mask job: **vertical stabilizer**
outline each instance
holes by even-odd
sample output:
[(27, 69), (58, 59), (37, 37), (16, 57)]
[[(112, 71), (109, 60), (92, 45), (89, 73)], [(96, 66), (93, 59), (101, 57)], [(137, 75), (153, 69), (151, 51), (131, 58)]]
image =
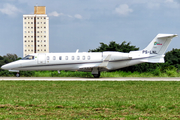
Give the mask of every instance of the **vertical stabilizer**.
[(178, 36), (175, 34), (158, 34), (151, 42), (143, 51), (143, 52), (147, 53), (149, 52), (151, 54), (155, 54), (164, 55), (164, 54), (170, 43), (172, 39), (172, 38)]

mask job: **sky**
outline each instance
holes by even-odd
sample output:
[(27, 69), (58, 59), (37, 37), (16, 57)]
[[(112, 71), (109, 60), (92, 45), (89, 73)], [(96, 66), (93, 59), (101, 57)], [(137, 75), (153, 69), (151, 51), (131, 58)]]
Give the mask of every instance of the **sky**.
[[(23, 55), (23, 14), (34, 14), (34, 6), (46, 6), (46, 13), (49, 17), (49, 23), (50, 29), (49, 36), (50, 52), (75, 52), (78, 48), (80, 52), (86, 52), (90, 49), (95, 49), (99, 47), (101, 42), (108, 44), (112, 41), (120, 44), (124, 41), (129, 42), (133, 45), (142, 49), (146, 47), (155, 36), (159, 33), (176, 34), (180, 35), (180, 0), (0, 0), (0, 55), (2, 56), (8, 54), (6, 53), (16, 54), (20, 57), (24, 56)], [(173, 39), (169, 46), (168, 51), (172, 50), (174, 48), (180, 49), (180, 37), (178, 37)]]

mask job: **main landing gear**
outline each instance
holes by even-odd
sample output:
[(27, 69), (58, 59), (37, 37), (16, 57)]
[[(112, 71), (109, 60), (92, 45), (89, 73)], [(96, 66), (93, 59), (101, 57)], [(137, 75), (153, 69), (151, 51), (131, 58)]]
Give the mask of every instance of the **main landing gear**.
[(20, 77), (19, 71), (16, 75), (16, 77)]
[(97, 73), (99, 74), (91, 74), (95, 77), (93, 78), (99, 78), (100, 76), (100, 72)]
[(92, 74), (94, 77), (95, 78), (99, 78), (100, 76), (100, 70), (99, 72), (98, 68), (93, 68), (92, 73)]

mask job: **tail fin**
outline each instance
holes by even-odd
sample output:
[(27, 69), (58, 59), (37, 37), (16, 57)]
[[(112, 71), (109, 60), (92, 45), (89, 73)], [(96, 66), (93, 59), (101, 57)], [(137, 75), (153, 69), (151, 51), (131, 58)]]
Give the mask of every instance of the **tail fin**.
[(175, 34), (158, 34), (150, 43), (145, 49), (138, 51), (131, 51), (129, 57), (132, 57), (134, 59), (138, 58), (139, 59), (140, 57), (141, 61), (141, 62), (158, 63), (164, 63), (164, 54), (170, 43), (172, 39), (172, 38), (178, 36)]
[(143, 51), (145, 52), (149, 52), (154, 53), (160, 55), (164, 55), (164, 54), (170, 43), (172, 39), (172, 38), (178, 36), (175, 34), (158, 34), (151, 42)]

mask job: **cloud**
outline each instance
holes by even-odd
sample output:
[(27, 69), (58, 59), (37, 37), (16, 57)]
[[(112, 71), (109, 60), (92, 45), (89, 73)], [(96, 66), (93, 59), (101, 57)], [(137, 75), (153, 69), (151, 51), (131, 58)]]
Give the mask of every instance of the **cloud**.
[(52, 12), (47, 15), (52, 16), (53, 16), (57, 17), (65, 14), (61, 13), (59, 13), (55, 11), (54, 11)]
[(160, 6), (160, 4), (158, 3), (148, 3), (148, 8), (152, 9), (157, 8), (161, 7)]
[(127, 15), (132, 12), (133, 12), (133, 10), (129, 8), (130, 7), (126, 4), (121, 4), (123, 5), (119, 5), (119, 7), (115, 8), (115, 12), (120, 15)]
[(167, 0), (164, 2), (171, 2), (171, 3), (175, 1), (173, 0)]
[(82, 19), (82, 16), (79, 14), (75, 14), (74, 17), (78, 19)]
[(74, 16), (62, 13), (59, 13), (55, 11), (52, 12), (47, 15), (57, 17), (62, 16), (70, 18), (82, 19), (83, 17), (79, 14), (75, 14)]
[(15, 6), (7, 3), (5, 4), (4, 4), (2, 9), (0, 9), (0, 12), (7, 15), (12, 16), (18, 15), (16, 14), (23, 11), (19, 9)]

